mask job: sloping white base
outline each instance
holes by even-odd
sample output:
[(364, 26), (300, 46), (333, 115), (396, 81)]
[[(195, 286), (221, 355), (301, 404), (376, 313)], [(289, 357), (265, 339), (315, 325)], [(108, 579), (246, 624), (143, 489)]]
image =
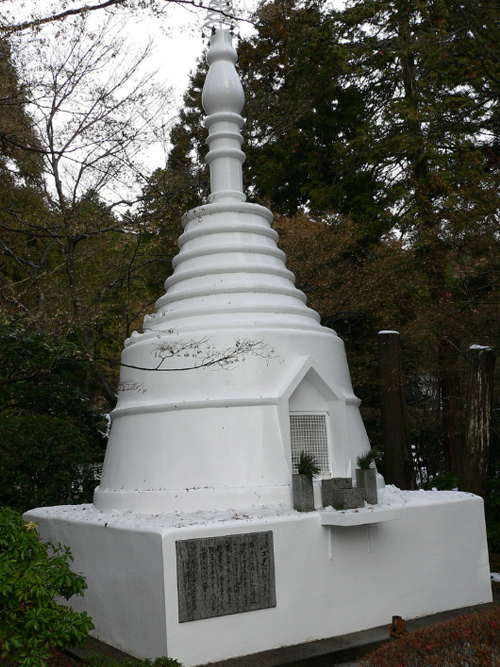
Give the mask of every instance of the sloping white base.
[[(89, 586), (84, 598), (70, 600), (76, 610), (88, 610), (96, 626), (93, 636), (143, 659), (167, 655), (177, 659), (187, 667), (388, 624), (394, 614), (407, 619), (492, 600), (482, 499), (460, 492), (401, 492), (389, 486), (383, 491), (380, 507), (397, 508), (400, 518), (351, 526), (347, 520), (337, 525), (323, 525), (320, 511), (301, 515), (282, 503), (229, 512), (198, 512), (190, 514), (151, 515), (120, 511), (97, 511), (93, 505), (35, 509), (27, 513), (24, 518), (39, 522), (39, 530), (45, 539), (70, 545), (74, 556), (74, 569), (86, 575)], [(175, 541), (269, 530), (273, 531), (277, 607), (179, 624)]]

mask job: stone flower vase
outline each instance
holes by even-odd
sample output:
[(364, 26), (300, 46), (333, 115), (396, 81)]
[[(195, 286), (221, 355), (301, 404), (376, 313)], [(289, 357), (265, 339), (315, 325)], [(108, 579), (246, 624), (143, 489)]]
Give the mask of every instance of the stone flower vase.
[(377, 481), (377, 472), (375, 467), (368, 467), (370, 468), (356, 470), (356, 482), (357, 488), (363, 489), (366, 502), (370, 504), (378, 504)]
[(298, 511), (305, 512), (314, 511), (313, 480), (312, 476), (304, 474), (292, 474), (293, 508)]

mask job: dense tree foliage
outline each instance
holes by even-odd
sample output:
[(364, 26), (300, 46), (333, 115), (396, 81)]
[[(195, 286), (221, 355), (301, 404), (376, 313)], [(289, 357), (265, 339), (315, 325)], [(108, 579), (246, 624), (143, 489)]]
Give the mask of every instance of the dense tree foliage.
[(90, 501), (96, 482), (97, 467), (103, 457), (107, 422), (92, 400), (97, 388), (78, 348), (68, 341), (62, 342), (46, 334), (11, 325), (1, 325), (0, 330), (0, 455), (3, 463), (0, 469), (0, 506), (10, 506), (22, 511), (38, 506)]
[(437, 382), (442, 420), (444, 464), (456, 477), (463, 477), (464, 417), (464, 362), (467, 349), (472, 343), (495, 344), (498, 336), (497, 293), (495, 286), (499, 257), (498, 218), (499, 171), (493, 156), (497, 140), (492, 129), (498, 109), (498, 97), (495, 84), (478, 59), (478, 43), (457, 7), (444, 2), (404, 2), (372, 3), (361, 1), (353, 3), (336, 18), (341, 37), (349, 42), (348, 62), (351, 82), (366, 91), (371, 111), (365, 134), (366, 162), (375, 161), (382, 174), (395, 229), (399, 232), (415, 254), (415, 271), (419, 270), (425, 290), (413, 295), (414, 304), (421, 311), (414, 321), (425, 332), (432, 354), (430, 372)]

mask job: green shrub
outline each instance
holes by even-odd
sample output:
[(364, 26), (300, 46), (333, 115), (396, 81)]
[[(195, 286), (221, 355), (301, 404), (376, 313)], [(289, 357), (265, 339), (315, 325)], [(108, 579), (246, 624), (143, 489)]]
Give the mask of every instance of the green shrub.
[(79, 613), (54, 601), (56, 596), (69, 600), (72, 595), (82, 595), (87, 586), (84, 577), (71, 571), (68, 561), (72, 559), (69, 548), (43, 543), (39, 537), (34, 523), (26, 524), (18, 513), (8, 508), (0, 509), (0, 658), (27, 667), (44, 667), (51, 655), (51, 649), (58, 649), (79, 643), (87, 637), (89, 630), (94, 627), (90, 618), (85, 612)]
[(35, 506), (86, 502), (90, 500), (96, 483), (93, 478), (94, 463), (100, 463), (103, 459), (107, 427), (106, 417), (95, 408), (96, 387), (85, 355), (74, 343), (18, 322), (9, 322), (0, 317), (0, 461), (0, 506), (7, 506), (23, 511)]
[(94, 452), (88, 441), (74, 424), (66, 419), (34, 414), (0, 415), (0, 456), (2, 463), (0, 467), (0, 506), (10, 507), (22, 511), (35, 507), (85, 502), (89, 501), (96, 482), (94, 474)]
[(454, 618), (427, 628), (422, 628), (401, 638), (393, 640), (363, 658), (360, 663), (361, 667), (428, 667), (448, 665), (456, 667), (463, 665), (470, 667), (489, 667), (500, 664), (500, 609), (496, 608), (490, 611), (478, 612)]
[(443, 470), (438, 472), (423, 483), (420, 487), (426, 490), (431, 490), (435, 487), (438, 491), (447, 490), (451, 490), (459, 488), (460, 484), (460, 478), (449, 471)]

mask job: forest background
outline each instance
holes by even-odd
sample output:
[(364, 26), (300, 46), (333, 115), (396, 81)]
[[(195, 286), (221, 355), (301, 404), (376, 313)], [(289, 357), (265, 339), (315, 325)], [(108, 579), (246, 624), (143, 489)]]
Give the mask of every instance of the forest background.
[[(491, 381), (499, 384), (492, 351), (500, 347), (500, 2), (493, 0), (352, 0), (339, 10), (322, 0), (277, 0), (262, 3), (250, 20), (256, 25), (252, 36), (238, 40), (239, 68), (246, 94), (245, 180), (250, 199), (271, 207), (288, 264), (311, 305), (345, 342), (354, 387), (372, 445), (383, 448), (377, 333), (382, 329), (399, 330), (403, 354), (403, 384), (414, 473), (410, 485), (473, 490), (485, 496), (490, 547), (500, 551), (500, 413), (497, 396), (487, 396), (486, 437), (477, 462), (470, 453), (470, 347), (488, 355)], [(20, 508), (89, 500), (95, 481), (96, 462), (103, 459), (109, 412), (116, 403), (120, 352), (124, 341), (152, 309), (171, 270), (182, 213), (204, 201), (208, 191), (201, 93), (206, 67), (203, 62), (193, 71), (180, 114), (173, 127), (164, 118), (171, 99), (147, 64), (148, 46), (136, 54), (125, 42), (114, 12), (147, 12), (160, 22), (168, 0), (109, 0), (86, 6), (68, 2), (57, 17), (48, 13), (22, 22), (4, 14), (0, 29), (0, 504)], [(150, 173), (143, 153), (150, 143), (159, 141), (169, 146), (165, 166)]]

